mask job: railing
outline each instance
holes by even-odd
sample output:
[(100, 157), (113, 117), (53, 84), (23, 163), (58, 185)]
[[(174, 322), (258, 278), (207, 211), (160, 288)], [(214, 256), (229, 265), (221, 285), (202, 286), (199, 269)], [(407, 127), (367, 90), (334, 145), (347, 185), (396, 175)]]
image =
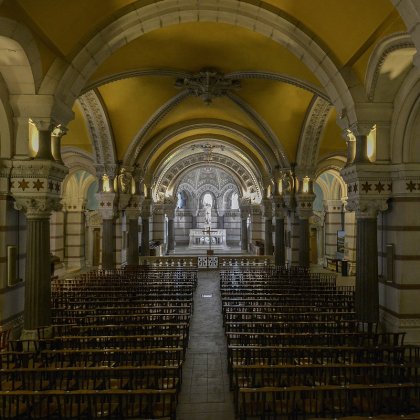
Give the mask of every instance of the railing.
[[(197, 267), (198, 263), (198, 257), (194, 256), (165, 256), (157, 257), (153, 256), (145, 257), (139, 257), (139, 265), (148, 265), (160, 267)], [(266, 266), (274, 264), (274, 257), (270, 256), (218, 256), (219, 267), (240, 266)]]

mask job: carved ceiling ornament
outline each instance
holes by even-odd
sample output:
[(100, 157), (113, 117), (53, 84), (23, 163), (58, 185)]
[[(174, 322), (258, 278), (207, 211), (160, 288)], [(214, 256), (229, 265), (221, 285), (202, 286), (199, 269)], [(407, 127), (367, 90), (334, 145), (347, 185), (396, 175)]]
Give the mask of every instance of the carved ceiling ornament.
[(215, 97), (219, 97), (226, 96), (229, 91), (240, 89), (240, 81), (236, 79), (226, 77), (224, 74), (218, 72), (214, 69), (202, 69), (200, 72), (179, 78), (176, 79), (175, 84), (176, 88), (185, 89), (190, 93), (188, 94), (201, 98), (206, 105), (210, 105)]

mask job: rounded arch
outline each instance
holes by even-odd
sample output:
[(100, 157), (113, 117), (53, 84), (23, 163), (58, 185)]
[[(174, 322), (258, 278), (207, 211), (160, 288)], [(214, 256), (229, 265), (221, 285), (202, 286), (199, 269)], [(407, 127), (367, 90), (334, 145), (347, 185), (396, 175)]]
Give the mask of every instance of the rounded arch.
[(8, 93), (7, 88), (0, 74), (0, 158), (11, 158), (14, 152), (13, 129), (13, 113), (10, 107), (8, 99)]
[(97, 181), (96, 177), (90, 173), (78, 168), (73, 168), (69, 173), (63, 182), (63, 203), (67, 211), (68, 210), (84, 210), (87, 199), (89, 189), (93, 183)]
[[(24, 94), (33, 94), (37, 93), (43, 78), (43, 74), (40, 54), (35, 40), (27, 27), (13, 20), (4, 17), (0, 17), (0, 44), (2, 51), (0, 59), (0, 64), (2, 68), (1, 72), (8, 88), (9, 93), (13, 95)], [(20, 76), (16, 77), (17, 73)]]
[[(178, 123), (166, 129), (161, 133), (149, 140), (142, 152), (144, 160), (145, 173), (154, 174), (159, 166), (166, 160), (168, 155), (174, 155), (179, 148), (186, 147), (195, 143), (215, 140), (239, 150), (243, 158), (250, 165), (264, 176), (268, 176), (279, 163), (275, 157), (273, 149), (268, 147), (266, 143), (253, 133), (245, 128), (233, 123), (229, 122), (211, 119), (198, 119)], [(225, 135), (203, 134), (192, 136), (188, 136), (189, 132), (195, 130), (213, 130), (215, 129), (226, 133)], [(178, 141), (172, 146), (166, 147), (172, 138), (185, 135), (183, 139)], [(233, 138), (233, 136), (244, 139), (244, 144)], [(156, 155), (161, 157), (152, 162), (152, 156)], [(162, 150), (164, 146), (166, 149)]]
[[(353, 98), (341, 73), (328, 54), (318, 43), (300, 27), (283, 17), (259, 5), (237, 1), (222, 3), (216, 0), (205, 2), (186, 0), (182, 2), (182, 6), (174, 7), (174, 3), (169, 0), (164, 0), (159, 3), (158, 14), (155, 4), (143, 5), (137, 4), (126, 9), (127, 13), (116, 19), (94, 35), (90, 40), (74, 57), (71, 63), (61, 75), (50, 74), (49, 81), (55, 78), (59, 81), (54, 90), (58, 98), (70, 107), (86, 85), (89, 78), (102, 62), (110, 56), (117, 50), (145, 33), (177, 23), (196, 22), (201, 21), (226, 23), (255, 31), (271, 39), (286, 48), (298, 57), (314, 74), (318, 79), (336, 108), (339, 115), (343, 114), (342, 124), (348, 126), (357, 121)], [(53, 66), (52, 72), (57, 72), (59, 66)]]

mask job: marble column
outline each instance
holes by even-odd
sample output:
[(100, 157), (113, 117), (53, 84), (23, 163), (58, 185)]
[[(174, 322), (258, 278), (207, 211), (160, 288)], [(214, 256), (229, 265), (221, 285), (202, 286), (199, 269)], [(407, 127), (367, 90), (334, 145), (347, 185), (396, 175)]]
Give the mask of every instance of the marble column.
[(114, 244), (115, 230), (115, 226), (113, 218), (109, 219), (103, 219), (102, 232), (102, 269), (115, 269), (115, 248)]
[(11, 191), (15, 200), (15, 208), (25, 213), (27, 230), (26, 237), (25, 297), (24, 302), (24, 330), (21, 338), (38, 338), (37, 327), (51, 327), (51, 287), (50, 242), (50, 216), (52, 211), (57, 211), (61, 210), (60, 197), (60, 188), (62, 180), (68, 172), (67, 168), (52, 161), (38, 159), (34, 160), (16, 162), (11, 175)]
[(248, 236), (247, 219), (245, 216), (241, 216), (241, 250), (247, 251), (248, 249)]
[(300, 231), (299, 240), (299, 265), (302, 267), (309, 268), (310, 264), (310, 251), (309, 228), (309, 222), (308, 218), (306, 218), (299, 216), (299, 227)]
[(149, 223), (151, 215), (151, 208), (152, 200), (146, 197), (142, 205), (142, 211), (141, 216), (142, 220), (142, 224), (141, 247), (141, 256), (150, 256), (149, 239)]
[(217, 222), (217, 228), (220, 229), (224, 229), (224, 214), (221, 214), (219, 211)]
[(38, 151), (36, 152), (35, 159), (38, 159), (52, 161), (54, 160), (52, 153), (51, 146), (51, 130), (53, 127), (53, 122), (49, 119), (41, 120), (43, 119), (33, 119), (32, 121), (38, 130)]
[(192, 217), (192, 229), (196, 229), (197, 227), (197, 216), (196, 212), (193, 212)]
[(175, 249), (175, 235), (174, 218), (168, 216), (168, 253), (173, 253)]
[(24, 330), (34, 330), (38, 327), (51, 325), (51, 288), (50, 265), (50, 250), (49, 241), (50, 237), (49, 214), (27, 214), (27, 241), (25, 297), (24, 326)]
[(285, 255), (284, 232), (284, 217), (276, 217), (275, 230), (275, 265), (281, 266), (285, 266)]
[(265, 255), (270, 256), (273, 254), (273, 242), (272, 238), (273, 234), (273, 226), (272, 221), (273, 211), (272, 213), (273, 201), (270, 199), (264, 199), (263, 204), (263, 208), (265, 221), (264, 224), (264, 251)]
[(128, 232), (128, 245), (127, 264), (131, 266), (138, 265), (139, 247), (138, 232), (139, 234), (138, 214), (137, 217), (129, 217)]

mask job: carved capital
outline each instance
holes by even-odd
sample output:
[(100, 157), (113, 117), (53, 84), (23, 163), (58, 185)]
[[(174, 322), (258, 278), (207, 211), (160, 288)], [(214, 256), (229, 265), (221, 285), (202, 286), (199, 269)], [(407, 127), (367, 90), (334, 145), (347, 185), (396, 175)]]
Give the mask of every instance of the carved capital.
[(296, 194), (296, 210), (300, 219), (306, 219), (310, 218), (313, 214), (313, 202), (315, 199), (315, 194), (313, 193), (302, 193), (300, 194)]
[(368, 199), (359, 197), (348, 201), (346, 207), (347, 211), (355, 211), (357, 219), (361, 219), (376, 218), (379, 211), (386, 211), (388, 207), (387, 201), (385, 198), (381, 199)]
[[(145, 198), (142, 205), (141, 212), (141, 217), (144, 218), (150, 218), (152, 214), (152, 200), (149, 198)], [(154, 203), (153, 207), (154, 209), (156, 205)]]
[(264, 199), (262, 205), (263, 203), (263, 214), (265, 218), (272, 218), (273, 216), (273, 200), (269, 199)]
[(36, 127), (38, 131), (52, 131), (56, 125), (54, 121), (50, 118), (31, 118), (30, 122)]
[(38, 197), (36, 198), (32, 197), (18, 196), (20, 197), (15, 197), (15, 201), (14, 205), (17, 211), (23, 211), (28, 219), (49, 219), (52, 211), (57, 211), (61, 210), (61, 206), (60, 202), (58, 198), (50, 197)]
[(359, 122), (352, 124), (350, 127), (351, 132), (356, 136), (365, 136), (369, 135), (375, 124), (371, 122)]
[(274, 215), (276, 219), (280, 219), (284, 218), (284, 209), (285, 211), (284, 205), (285, 205), (283, 200), (281, 196), (274, 196)]
[(97, 199), (99, 204), (98, 211), (101, 215), (103, 219), (115, 219), (118, 215), (118, 210), (115, 205), (117, 194), (110, 192), (108, 193), (102, 192), (96, 194)]

